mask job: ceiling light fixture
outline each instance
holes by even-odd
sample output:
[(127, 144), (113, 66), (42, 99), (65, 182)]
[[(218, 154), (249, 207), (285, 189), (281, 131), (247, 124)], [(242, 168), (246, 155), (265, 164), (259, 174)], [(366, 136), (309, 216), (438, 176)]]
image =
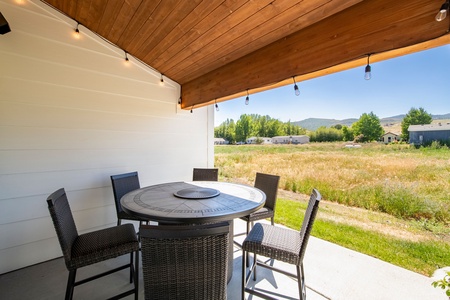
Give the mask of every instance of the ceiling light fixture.
[(371, 78), (371, 67), (369, 63), (370, 58), (370, 54), (368, 54), (367, 59), (367, 64), (365, 68), (365, 74), (364, 78), (367, 80), (370, 80)]
[(245, 101), (245, 105), (248, 105), (249, 103), (249, 97), (248, 88), (247, 90), (247, 95)]
[(297, 85), (295, 80), (295, 76), (293, 76), (294, 86), (295, 95), (298, 96), (300, 95), (300, 91)]
[(219, 107), (216, 101), (216, 98), (215, 101), (215, 109), (218, 113), (219, 110)]
[(447, 15), (447, 11), (449, 10), (449, 2), (448, 0), (444, 3), (443, 3), (438, 13), (435, 18), (437, 22), (438, 21), (439, 22), (445, 19)]

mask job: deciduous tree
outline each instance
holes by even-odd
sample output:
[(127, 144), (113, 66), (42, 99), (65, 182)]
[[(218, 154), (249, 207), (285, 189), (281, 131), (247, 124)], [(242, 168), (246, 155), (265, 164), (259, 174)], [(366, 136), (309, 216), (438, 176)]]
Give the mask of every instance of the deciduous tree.
[(359, 136), (363, 134), (362, 141), (367, 142), (377, 140), (384, 134), (384, 130), (381, 125), (378, 117), (371, 111), (368, 115), (367, 113), (362, 114), (358, 121), (352, 125), (352, 129), (354, 136)]
[(421, 107), (418, 109), (412, 107), (403, 119), (401, 124), (402, 132), (402, 138), (405, 142), (409, 140), (409, 133), (408, 129), (410, 125), (416, 125), (429, 124), (432, 122), (432, 118), (431, 114), (428, 113)]

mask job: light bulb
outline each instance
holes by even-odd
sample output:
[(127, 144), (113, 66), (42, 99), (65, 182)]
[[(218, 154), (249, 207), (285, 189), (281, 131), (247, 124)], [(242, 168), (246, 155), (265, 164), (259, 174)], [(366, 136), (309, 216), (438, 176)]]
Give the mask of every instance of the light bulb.
[(300, 95), (300, 91), (297, 85), (297, 84), (294, 85), (295, 95), (298, 96)]
[(245, 105), (248, 105), (249, 103), (249, 96), (247, 96), (245, 100)]
[(365, 80), (370, 80), (371, 78), (371, 66), (368, 64), (365, 68), (365, 77), (364, 75)]
[(438, 13), (435, 18), (437, 22), (438, 20), (439, 22), (445, 19), (447, 15), (447, 12), (449, 8), (449, 3), (447, 2), (445, 2), (441, 7)]
[(219, 111), (219, 107), (217, 103), (215, 105), (215, 110), (218, 111)]
[(125, 57), (124, 62), (125, 66), (129, 66), (130, 64), (129, 57), (128, 59), (127, 52), (125, 52)]
[(80, 33), (78, 27), (79, 27), (79, 23), (78, 22), (75, 30), (75, 31), (73, 35), (75, 39), (80, 39)]

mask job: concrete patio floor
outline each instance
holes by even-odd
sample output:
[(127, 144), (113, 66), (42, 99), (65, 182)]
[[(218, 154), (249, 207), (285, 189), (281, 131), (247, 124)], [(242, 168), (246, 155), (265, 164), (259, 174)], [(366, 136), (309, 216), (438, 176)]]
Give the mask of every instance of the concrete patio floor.
[[(304, 264), (308, 300), (340, 299), (353, 300), (403, 300), (449, 300), (442, 291), (431, 286), (432, 279), (351, 250), (336, 245), (311, 236), (306, 253)], [(5, 274), (0, 275), (0, 299), (63, 299), (68, 275), (62, 257), (50, 261)], [(105, 299), (119, 292), (130, 288), (128, 281), (128, 272), (125, 270), (77, 287), (75, 288), (74, 299)], [(289, 278), (259, 267), (256, 288), (270, 291), (274, 297), (282, 299), (298, 299), (297, 282)], [(240, 299), (241, 281), (241, 250), (235, 247), (233, 276), (228, 286), (228, 299), (233, 300)], [(129, 258), (126, 256), (80, 269), (77, 278), (82, 278), (94, 273), (117, 265)], [(235, 223), (235, 232), (242, 232), (245, 224), (238, 219)], [(142, 271), (140, 269), (140, 292), (139, 299), (144, 299)], [(294, 271), (294, 266), (279, 264), (285, 268)], [(247, 299), (260, 299), (246, 294)], [(133, 299), (132, 295), (123, 299)], [(288, 297), (281, 297), (282, 293)]]

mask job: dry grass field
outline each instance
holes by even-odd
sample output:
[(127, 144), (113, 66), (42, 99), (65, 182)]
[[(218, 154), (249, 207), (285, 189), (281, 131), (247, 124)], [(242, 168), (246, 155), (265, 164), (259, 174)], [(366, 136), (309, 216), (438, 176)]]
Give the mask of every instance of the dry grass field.
[(434, 227), (448, 229), (450, 222), (450, 149), (415, 149), (406, 144), (387, 145), (375, 143), (362, 144), (360, 148), (346, 148), (344, 143), (312, 143), (304, 145), (272, 145), (216, 146), (215, 164), (220, 170), (220, 175), (223, 179), (252, 183), (256, 172), (276, 174), (281, 176), (280, 188), (294, 194), (308, 195), (312, 188), (319, 188), (325, 200), (351, 207), (362, 208), (369, 211), (384, 213), (403, 220), (419, 223), (423, 227)]
[(263, 145), (215, 146), (215, 166), (220, 169), (219, 180), (253, 184), (256, 172), (260, 172), (281, 175), (281, 180), (275, 222), (298, 230), (312, 188), (317, 188), (323, 196), (312, 234), (317, 237), (377, 258), (430, 277), (436, 269), (450, 265), (450, 150), (445, 147), (439, 149), (425, 148), (417, 149), (406, 144), (396, 144), (388, 145), (373, 143), (347, 148), (345, 143), (312, 143), (304, 145)]

